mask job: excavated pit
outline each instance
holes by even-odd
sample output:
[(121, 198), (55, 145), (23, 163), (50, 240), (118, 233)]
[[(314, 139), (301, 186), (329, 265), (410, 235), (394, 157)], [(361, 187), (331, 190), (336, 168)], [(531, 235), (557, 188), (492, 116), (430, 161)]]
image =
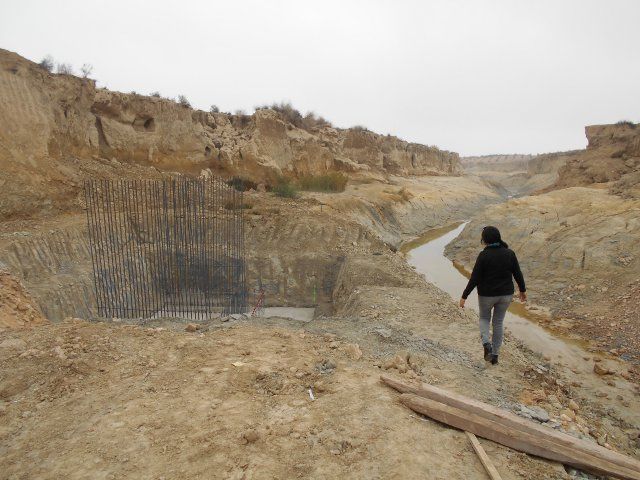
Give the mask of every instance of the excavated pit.
[[(44, 316), (52, 321), (60, 321), (67, 317), (99, 319), (87, 226), (85, 216), (79, 215), (46, 227), (5, 234), (0, 245), (0, 261), (4, 268), (23, 283)], [(332, 299), (338, 276), (345, 259), (344, 254), (314, 253), (292, 248), (272, 249), (278, 242), (279, 232), (289, 236), (294, 232), (276, 230), (273, 237), (263, 233), (247, 236), (246, 278), (249, 295), (248, 314), (252, 311), (259, 288), (265, 291), (264, 306), (268, 308), (273, 307), (315, 309), (320, 313), (329, 313), (332, 308)], [(308, 310), (296, 316), (308, 318)], [(259, 225), (254, 229), (263, 230), (264, 225)]]

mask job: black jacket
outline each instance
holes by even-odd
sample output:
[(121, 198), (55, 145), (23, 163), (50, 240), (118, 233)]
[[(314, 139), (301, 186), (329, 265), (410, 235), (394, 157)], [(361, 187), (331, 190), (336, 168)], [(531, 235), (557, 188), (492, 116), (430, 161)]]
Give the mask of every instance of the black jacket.
[(491, 245), (486, 247), (478, 256), (470, 278), (462, 296), (465, 300), (473, 289), (477, 286), (479, 296), (495, 296), (512, 295), (514, 292), (512, 277), (515, 279), (521, 292), (526, 292), (525, 282), (515, 253), (510, 249), (503, 246), (495, 246)]

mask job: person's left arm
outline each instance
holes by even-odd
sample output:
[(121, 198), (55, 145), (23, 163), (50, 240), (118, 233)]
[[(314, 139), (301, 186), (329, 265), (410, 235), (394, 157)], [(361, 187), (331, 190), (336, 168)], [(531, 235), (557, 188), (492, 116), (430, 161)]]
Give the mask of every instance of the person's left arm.
[(512, 259), (512, 274), (518, 286), (519, 290), (519, 297), (522, 302), (525, 302), (527, 298), (525, 281), (519, 265), (519, 263), (516, 255), (514, 251)]

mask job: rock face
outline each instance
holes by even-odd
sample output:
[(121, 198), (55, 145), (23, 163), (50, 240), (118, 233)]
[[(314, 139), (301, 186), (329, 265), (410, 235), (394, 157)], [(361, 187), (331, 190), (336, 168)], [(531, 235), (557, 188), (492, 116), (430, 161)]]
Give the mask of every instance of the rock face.
[(621, 122), (614, 125), (604, 125), (586, 126), (585, 131), (588, 141), (588, 148), (577, 155), (573, 155), (559, 171), (559, 178), (553, 188), (562, 188), (570, 186), (581, 186), (601, 183), (612, 182), (609, 189), (614, 193), (629, 197), (640, 198), (640, 125), (627, 122)]
[(0, 330), (22, 328), (48, 323), (21, 282), (8, 272), (4, 268), (0, 267)]
[(559, 168), (563, 166), (576, 152), (560, 152), (555, 153), (536, 155), (492, 155), (476, 157), (462, 157), (461, 162), (466, 173), (477, 175), (491, 183), (502, 192), (503, 196), (521, 196), (550, 187), (557, 181)]
[(388, 175), (455, 175), (460, 173), (458, 155), (431, 147), (407, 142), (391, 136), (382, 136), (361, 128), (339, 129), (326, 126), (305, 130), (290, 123), (277, 111), (261, 110), (250, 116), (199, 111), (167, 99), (120, 93), (96, 88), (94, 81), (67, 75), (51, 74), (34, 63), (6, 50), (0, 50), (0, 166), (3, 197), (0, 207), (0, 219), (45, 213), (77, 207), (82, 181), (89, 176), (108, 177), (111, 169), (124, 165), (146, 169), (145, 178), (162, 170), (196, 175), (206, 168), (224, 177), (242, 176), (257, 182), (269, 182), (279, 175), (296, 176), (338, 171), (357, 177), (382, 178)]
[(523, 171), (527, 169), (527, 164), (536, 156), (525, 154), (507, 154), (503, 155), (489, 155), (461, 157), (461, 163), (466, 173), (478, 173), (486, 171), (497, 171), (510, 172)]

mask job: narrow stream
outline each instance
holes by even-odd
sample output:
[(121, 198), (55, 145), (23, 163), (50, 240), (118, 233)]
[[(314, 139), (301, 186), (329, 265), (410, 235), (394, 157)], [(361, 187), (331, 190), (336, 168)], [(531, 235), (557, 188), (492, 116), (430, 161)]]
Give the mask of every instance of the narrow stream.
[[(428, 281), (451, 295), (453, 301), (457, 303), (468, 281), (468, 273), (458, 267), (444, 255), (445, 246), (457, 237), (463, 229), (467, 222), (429, 231), (421, 237), (403, 246), (402, 250), (406, 253), (409, 264), (415, 267), (417, 272), (423, 274)], [(584, 356), (593, 356), (576, 342), (556, 336), (536, 323), (534, 315), (527, 311), (521, 303), (514, 301), (511, 305), (505, 319), (505, 328), (526, 346), (533, 351), (549, 357), (552, 361), (564, 364), (571, 368), (586, 371), (591, 368), (591, 364), (584, 361)], [(477, 312), (477, 294), (475, 289), (466, 302), (466, 308), (470, 308)], [(478, 253), (482, 249), (479, 242)]]

